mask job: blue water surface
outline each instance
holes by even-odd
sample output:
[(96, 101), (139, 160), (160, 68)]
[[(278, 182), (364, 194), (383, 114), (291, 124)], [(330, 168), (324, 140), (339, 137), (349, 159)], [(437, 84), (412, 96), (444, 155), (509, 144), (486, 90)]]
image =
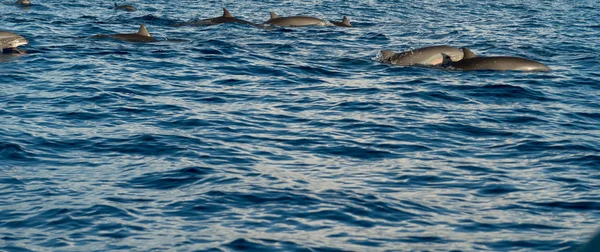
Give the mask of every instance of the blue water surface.
[[(583, 243), (600, 225), (600, 11), (600, 1), (474, 1), (360, 0), (338, 1), (164, 1), (131, 1), (139, 10), (132, 13), (110, 9), (114, 2), (38, 0), (29, 8), (0, 3), (0, 29), (19, 33), (31, 42), (23, 47), (29, 54), (0, 56), (0, 251), (237, 251), (241, 250), (324, 251), (565, 251)], [(554, 70), (547, 73), (509, 72), (468, 72), (387, 65), (377, 60), (379, 50), (401, 51), (439, 44), (468, 47), (478, 54), (520, 56), (541, 62)], [(175, 23), (220, 16), (225, 6), (234, 16), (258, 23), (266, 21), (270, 10), (282, 16), (309, 15), (337, 22), (347, 15), (354, 27), (259, 28), (237, 23), (200, 27), (172, 27)], [(142, 23), (160, 43), (134, 43), (90, 38), (95, 34), (134, 33)]]

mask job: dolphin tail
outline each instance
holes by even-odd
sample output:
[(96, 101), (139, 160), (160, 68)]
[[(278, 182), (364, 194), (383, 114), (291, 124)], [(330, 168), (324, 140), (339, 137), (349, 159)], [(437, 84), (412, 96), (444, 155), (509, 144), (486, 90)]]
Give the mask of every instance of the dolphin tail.
[(118, 6), (118, 5), (115, 1), (114, 6), (116, 9)]
[(151, 37), (151, 36), (147, 29), (144, 25), (140, 25), (139, 32), (138, 30), (137, 34), (143, 36)]
[(343, 16), (343, 19), (342, 24), (347, 26), (350, 27), (352, 26), (349, 20), (346, 16)]
[(230, 13), (226, 8), (223, 8), (224, 14), (223, 12), (223, 17), (229, 18), (233, 18), (233, 17)]
[(270, 19), (268, 20), (274, 20), (272, 19), (280, 18), (275, 12), (270, 12)]
[(387, 60), (391, 58), (395, 53), (391, 51), (387, 50), (382, 50), (381, 52), (382, 56), (382, 60)]
[(463, 47), (461, 48), (464, 54), (463, 59), (468, 59), (477, 57), (477, 55), (467, 48), (465, 47)]

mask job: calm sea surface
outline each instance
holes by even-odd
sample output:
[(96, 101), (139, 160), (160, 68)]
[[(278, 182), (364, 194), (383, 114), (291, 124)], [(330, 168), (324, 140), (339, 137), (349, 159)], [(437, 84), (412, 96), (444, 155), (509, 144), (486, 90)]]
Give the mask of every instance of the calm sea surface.
[[(488, 251), (564, 251), (585, 242), (600, 226), (600, 1), (357, 1), (131, 1), (139, 10), (131, 13), (110, 9), (113, 1), (38, 1), (29, 10), (3, 2), (0, 6), (0, 29), (19, 33), (31, 41), (23, 48), (31, 53), (19, 56), (0, 55), (0, 251), (203, 251), (274, 250), (295, 251)], [(519, 56), (542, 62), (554, 70), (548, 73), (498, 72), (467, 72), (386, 65), (376, 59), (381, 49), (400, 51), (440, 44), (466, 46), (478, 54)], [(224, 6), (235, 16), (254, 22), (265, 22), (271, 10), (282, 16), (310, 15), (335, 22), (348, 15), (355, 28), (321, 27), (264, 29), (241, 24), (225, 24), (207, 27), (172, 27), (175, 23), (220, 16)], [(141, 23), (161, 42), (141, 44), (89, 38), (96, 34), (135, 33)]]

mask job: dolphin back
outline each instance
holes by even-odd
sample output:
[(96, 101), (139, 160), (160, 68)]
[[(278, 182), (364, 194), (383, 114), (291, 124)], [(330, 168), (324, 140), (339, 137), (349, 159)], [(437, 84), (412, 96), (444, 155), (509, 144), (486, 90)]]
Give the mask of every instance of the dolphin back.
[(264, 23), (269, 24), (277, 26), (288, 27), (292, 27), (313, 26), (322, 26), (326, 25), (326, 22), (320, 19), (313, 17), (303, 16), (281, 17), (271, 11), (269, 20)]
[(15, 3), (15, 4), (24, 5), (30, 5), (30, 0), (17, 0)]
[(384, 62), (389, 62), (390, 60), (396, 53), (388, 50), (383, 50), (379, 53), (381, 53), (381, 57), (380, 59)]
[(383, 61), (386, 62), (397, 65), (405, 66), (420, 65), (438, 65), (443, 63), (444, 55), (448, 55), (454, 60), (458, 60), (462, 59), (463, 52), (457, 48), (444, 45), (437, 46), (433, 46), (416, 49), (407, 51), (400, 53), (394, 53), (390, 51), (385, 50), (381, 52)]
[(140, 25), (139, 29), (136, 33), (126, 34), (111, 34), (107, 35), (103, 34), (97, 35), (92, 36), (92, 38), (109, 38), (130, 42), (154, 42), (158, 41), (157, 39), (153, 38), (144, 25)]
[(223, 13), (221, 16), (212, 18), (204, 19), (196, 21), (192, 21), (174, 24), (173, 26), (177, 27), (184, 26), (207, 26), (225, 23), (235, 23), (251, 25), (256, 25), (251, 22), (234, 17), (226, 8), (223, 8)]
[(509, 71), (552, 71), (549, 67), (539, 62), (523, 58), (518, 57), (500, 56), (496, 56), (492, 57), (479, 57), (471, 58), (459, 61), (451, 64), (451, 66), (458, 69), (467, 70), (486, 70)]
[(116, 2), (115, 4), (114, 9), (119, 10), (131, 11), (135, 11), (137, 10), (134, 6), (130, 5), (118, 5)]

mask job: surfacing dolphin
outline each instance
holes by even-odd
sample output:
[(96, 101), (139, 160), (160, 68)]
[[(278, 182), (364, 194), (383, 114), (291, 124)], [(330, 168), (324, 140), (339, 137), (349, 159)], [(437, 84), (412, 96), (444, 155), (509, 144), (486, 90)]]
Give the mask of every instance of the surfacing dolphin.
[(463, 56), (463, 52), (457, 48), (444, 45), (434, 46), (421, 48), (398, 53), (393, 52), (388, 50), (382, 50), (381, 53), (382, 56), (380, 60), (385, 63), (390, 63), (396, 65), (406, 66), (419, 65), (437, 65), (442, 64), (444, 58), (443, 54), (450, 56), (452, 60), (456, 61), (461, 60)]
[(175, 24), (174, 26), (205, 26), (226, 23), (239, 23), (241, 24), (256, 25), (251, 22), (240, 19), (233, 17), (229, 11), (225, 8), (223, 8), (223, 15), (219, 17), (212, 18), (195, 21), (180, 23)]
[(352, 27), (352, 26), (349, 20), (346, 16), (343, 16), (343, 20), (341, 22), (331, 21), (332, 24), (336, 26), (345, 27)]
[(152, 37), (144, 25), (140, 25), (140, 27), (137, 33), (125, 34), (115, 34), (101, 35), (103, 34), (93, 36), (93, 38), (109, 38), (130, 42), (154, 42), (158, 41), (158, 40)]
[(305, 16), (301, 16), (281, 17), (274, 13), (275, 12), (270, 12), (270, 19), (263, 24), (267, 24), (284, 27), (292, 27), (315, 26), (325, 26), (328, 24), (325, 21), (317, 18)]
[(29, 6), (31, 5), (30, 0), (17, 0), (14, 4), (20, 5)]
[(134, 7), (134, 6), (126, 4), (124, 5), (119, 5), (116, 3), (114, 3), (114, 9), (117, 10), (121, 10), (130, 11), (130, 12), (138, 10)]
[(28, 44), (28, 41), (23, 37), (17, 34), (10, 32), (4, 31), (0, 31), (0, 52), (2, 52), (13, 53), (11, 52), (22, 53), (16, 48), (19, 46), (23, 45)]
[(450, 68), (464, 70), (487, 70), (510, 71), (510, 70), (517, 71), (552, 71), (549, 67), (539, 62), (519, 57), (502, 56), (482, 57), (478, 56), (467, 48), (462, 46), (463, 56), (462, 60), (455, 61), (448, 55), (444, 55), (444, 62), (439, 66)]

